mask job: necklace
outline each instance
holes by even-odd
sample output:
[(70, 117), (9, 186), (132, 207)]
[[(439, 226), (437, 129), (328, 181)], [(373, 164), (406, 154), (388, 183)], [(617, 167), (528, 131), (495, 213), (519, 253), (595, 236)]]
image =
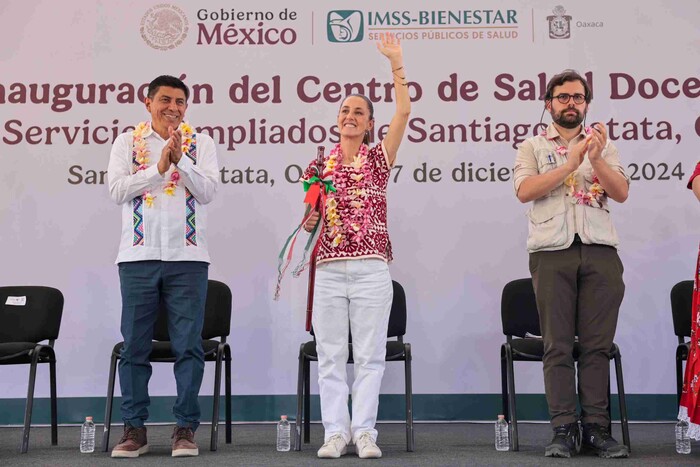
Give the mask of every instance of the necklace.
[[(581, 189), (577, 190), (576, 179), (577, 171), (573, 171), (567, 176), (564, 183), (569, 188), (567, 191), (567, 196), (571, 197), (576, 204), (586, 205), (599, 208), (602, 207), (602, 202), (607, 196), (603, 188), (600, 184), (596, 174), (592, 171), (592, 180), (593, 182), (588, 191)], [(555, 151), (561, 156), (568, 157), (568, 147), (561, 145), (555, 147)], [(547, 138), (547, 131), (545, 130), (539, 134), (553, 142), (557, 138)], [(591, 133), (592, 127), (584, 127), (584, 131), (587, 135)]]
[[(132, 132), (133, 138), (133, 165), (136, 171), (144, 170), (149, 167), (150, 159), (150, 149), (144, 137), (151, 131), (151, 122), (140, 122)], [(182, 133), (182, 145), (181, 149), (183, 156), (189, 154), (194, 148), (192, 147), (194, 142), (192, 126), (183, 121), (178, 128)], [(163, 192), (169, 196), (174, 196), (180, 178), (181, 177), (176, 167), (171, 174), (169, 179), (163, 188)], [(150, 208), (153, 204), (156, 197), (150, 190), (146, 190), (143, 194), (144, 203)]]
[[(602, 187), (596, 174), (592, 172), (592, 183), (588, 191), (581, 189), (577, 190), (576, 180), (577, 170), (567, 176), (564, 183), (568, 187), (567, 196), (569, 196), (574, 200), (575, 204), (586, 205), (599, 208), (602, 207), (602, 203), (607, 195)], [(560, 155), (565, 157), (568, 156), (568, 148), (562, 145), (555, 147), (556, 152)], [(590, 127), (585, 127), (584, 131), (587, 135), (592, 131)]]
[(371, 172), (367, 163), (368, 147), (364, 144), (360, 145), (359, 153), (355, 155), (351, 164), (347, 167), (348, 179), (336, 180), (335, 176), (339, 162), (343, 160), (343, 156), (340, 144), (336, 144), (326, 161), (323, 178), (332, 175), (334, 179), (334, 184), (338, 191), (329, 193), (326, 202), (326, 219), (328, 227), (328, 237), (332, 239), (332, 247), (344, 246), (349, 242), (358, 243), (366, 233), (370, 222), (370, 212), (367, 200), (368, 196), (367, 191), (371, 177)]
[(600, 185), (599, 180), (596, 174), (592, 172), (592, 180), (593, 182), (587, 192), (582, 189), (576, 190), (576, 182), (575, 178), (578, 173), (575, 171), (568, 175), (564, 183), (569, 187), (567, 194), (569, 196), (574, 200), (576, 204), (586, 205), (598, 208), (602, 207), (602, 202), (605, 198), (607, 196), (602, 186)]

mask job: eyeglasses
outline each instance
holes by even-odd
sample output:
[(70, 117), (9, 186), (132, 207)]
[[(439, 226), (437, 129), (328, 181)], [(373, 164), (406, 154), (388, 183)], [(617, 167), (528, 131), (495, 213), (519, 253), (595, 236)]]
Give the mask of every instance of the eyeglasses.
[(566, 93), (562, 93), (552, 97), (553, 99), (557, 99), (559, 103), (563, 104), (567, 104), (572, 97), (575, 104), (581, 104), (585, 102), (586, 96), (582, 94), (573, 94), (573, 95)]

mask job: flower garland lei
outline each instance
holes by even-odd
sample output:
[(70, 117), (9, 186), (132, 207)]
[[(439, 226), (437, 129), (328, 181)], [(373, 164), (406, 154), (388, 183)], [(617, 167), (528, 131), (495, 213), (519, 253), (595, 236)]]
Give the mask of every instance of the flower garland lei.
[[(135, 159), (138, 164), (137, 171), (145, 170), (149, 167), (150, 159), (150, 150), (144, 136), (151, 130), (151, 122), (140, 122), (132, 132), (134, 144)], [(187, 154), (193, 141), (193, 130), (191, 126), (185, 122), (181, 122), (179, 128), (182, 133), (182, 151), (183, 155)], [(169, 196), (174, 196), (176, 188), (180, 179), (180, 175), (176, 167), (171, 174), (170, 179), (163, 188), (163, 192)], [(143, 194), (144, 202), (148, 208), (152, 207), (156, 196), (152, 194), (150, 190), (146, 190)]]
[[(329, 192), (326, 202), (326, 219), (328, 223), (328, 235), (332, 240), (332, 246), (337, 247), (348, 241), (359, 242), (366, 233), (370, 222), (370, 213), (367, 201), (368, 195), (366, 190), (371, 176), (371, 171), (367, 162), (368, 149), (366, 144), (362, 144), (357, 154), (350, 165), (350, 177), (355, 183), (350, 187), (343, 181), (337, 181), (337, 193)], [(343, 158), (340, 144), (337, 144), (331, 152), (326, 162), (323, 177), (335, 172), (339, 163)], [(339, 198), (346, 202), (339, 205)]]
[(564, 183), (570, 188), (566, 196), (571, 196), (575, 201), (576, 204), (586, 205), (598, 208), (602, 207), (602, 202), (606, 196), (606, 194), (602, 186), (600, 185), (599, 180), (596, 174), (592, 172), (592, 184), (587, 192), (582, 189), (576, 191), (576, 184), (575, 177), (577, 173), (576, 170), (568, 175)]
[[(567, 176), (564, 183), (568, 188), (567, 196), (572, 197), (576, 204), (585, 205), (600, 208), (604, 199), (607, 195), (602, 187), (596, 174), (592, 171), (592, 184), (587, 192), (582, 189), (576, 190), (576, 180), (577, 170)], [(554, 149), (561, 156), (567, 157), (568, 153), (568, 147), (561, 145)], [(592, 131), (591, 127), (585, 127), (584, 132), (589, 135)], [(539, 134), (546, 137), (546, 130)]]

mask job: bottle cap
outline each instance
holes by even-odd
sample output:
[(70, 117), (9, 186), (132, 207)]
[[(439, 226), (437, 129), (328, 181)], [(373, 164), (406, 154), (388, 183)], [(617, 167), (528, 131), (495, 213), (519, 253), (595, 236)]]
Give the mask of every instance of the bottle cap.
[(92, 416), (88, 416), (84, 419), (87, 421), (93, 421), (93, 417)]
[(504, 416), (504, 415), (499, 414), (498, 417), (499, 420), (502, 419), (506, 418)]
[(287, 415), (281, 415), (281, 420), (287, 420)]

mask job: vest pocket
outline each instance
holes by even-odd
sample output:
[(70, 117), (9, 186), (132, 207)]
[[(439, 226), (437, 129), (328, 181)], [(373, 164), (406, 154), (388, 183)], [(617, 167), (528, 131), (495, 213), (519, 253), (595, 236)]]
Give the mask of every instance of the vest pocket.
[(583, 234), (590, 243), (614, 246), (619, 245), (619, 240), (608, 210), (604, 208), (598, 208), (583, 206)]
[(527, 243), (528, 250), (535, 250), (546, 248), (556, 247), (565, 245), (568, 240), (566, 224), (566, 210), (563, 197), (558, 196), (554, 197), (549, 197), (536, 200), (528, 213), (529, 223), (529, 233)]

